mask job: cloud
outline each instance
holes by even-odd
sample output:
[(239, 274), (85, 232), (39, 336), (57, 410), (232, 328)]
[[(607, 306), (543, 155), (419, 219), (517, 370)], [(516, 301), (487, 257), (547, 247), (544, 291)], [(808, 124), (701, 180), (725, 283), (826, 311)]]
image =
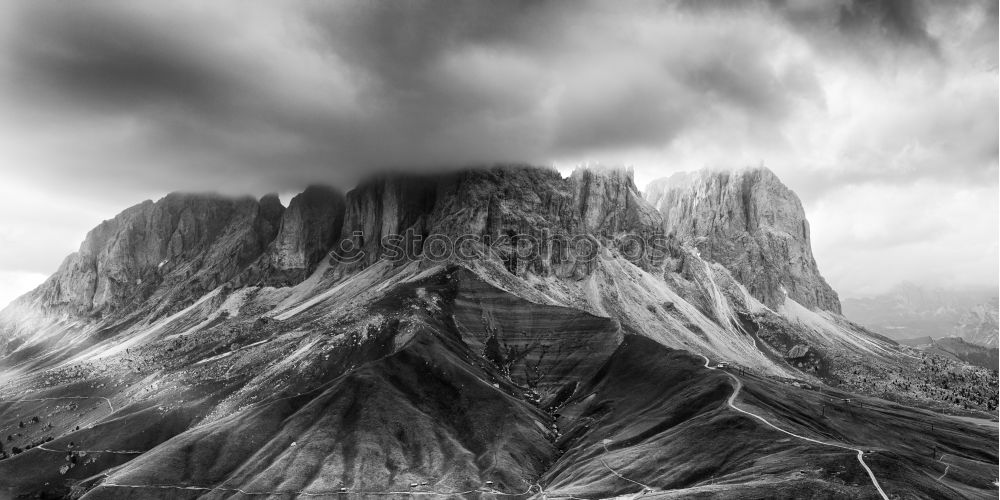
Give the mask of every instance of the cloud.
[[(812, 214), (815, 253), (826, 277), (836, 289), (846, 291), (848, 296), (866, 296), (884, 292), (897, 283), (908, 281), (947, 287), (995, 286), (1000, 258), (996, 236), (1000, 211), (994, 185), (953, 189), (932, 181), (924, 181), (912, 186), (849, 186), (838, 189), (814, 207)], [(815, 231), (816, 226), (822, 226), (824, 231)]]
[(42, 283), (48, 275), (37, 273), (0, 271), (0, 283), (4, 283), (0, 288), (0, 309), (4, 308), (5, 306), (25, 292), (34, 288)]
[[(180, 1), (157, 5), (119, 0), (76, 2), (21, 0), (0, 5), (0, 143), (9, 190), (33, 191), (58, 202), (36, 220), (63, 218), (66, 236), (40, 236), (37, 243), (0, 255), (0, 270), (53, 269), (59, 263), (32, 248), (64, 248), (63, 238), (79, 241), (87, 229), (124, 206), (177, 189), (233, 193), (291, 192), (319, 181), (347, 187), (377, 169), (424, 169), (509, 162), (569, 165), (587, 161), (634, 164), (640, 182), (701, 166), (738, 166), (765, 162), (802, 195), (807, 208), (850, 200), (840, 194), (848, 187), (906, 189), (933, 180), (956, 192), (997, 179), (997, 2), (913, 0), (631, 1), (624, 2), (572, 1), (439, 2), (313, 2)], [(8, 234), (29, 223), (6, 222)]]
[[(107, 135), (91, 139), (113, 146), (100, 157), (72, 155), (75, 163), (91, 160), (90, 170), (116, 172), (126, 163), (139, 181), (162, 186), (165, 168), (177, 173), (242, 171), (269, 184), (327, 176), (339, 182), (374, 166), (487, 163), (500, 160), (547, 161), (554, 157), (650, 145), (665, 145), (688, 128), (703, 125), (716, 108), (733, 108), (773, 122), (788, 113), (789, 96), (816, 95), (815, 82), (802, 64), (789, 68), (765, 56), (777, 35), (763, 17), (694, 20), (644, 1), (621, 13), (604, 5), (562, 2), (460, 3), (452, 10), (427, 1), (390, 4), (368, 2), (300, 3), (286, 11), (260, 4), (150, 6), (122, 1), (72, 5), (28, 1), (14, 8), (5, 50), (14, 84), (3, 91), (16, 119), (47, 137), (91, 126)], [(95, 142), (74, 144), (68, 138), (59, 148), (84, 151)], [(41, 160), (56, 172), (67, 166)]]

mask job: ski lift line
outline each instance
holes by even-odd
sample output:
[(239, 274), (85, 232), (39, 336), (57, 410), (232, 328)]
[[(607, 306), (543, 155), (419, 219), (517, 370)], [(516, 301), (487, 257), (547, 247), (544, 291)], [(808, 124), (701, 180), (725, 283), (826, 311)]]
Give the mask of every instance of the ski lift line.
[[(793, 437), (810, 442), (818, 444), (857, 452), (857, 459), (869, 476), (873, 484), (881, 496), (885, 500), (889, 500), (889, 498), (883, 490), (877, 480), (873, 472), (865, 462), (863, 456), (863, 450), (839, 444), (821, 441), (787, 431), (773, 424), (761, 416), (737, 407), (734, 402), (739, 393), (742, 389), (743, 385), (739, 378), (728, 372), (724, 372), (729, 376), (734, 383), (734, 390), (727, 401), (728, 406), (737, 411), (757, 419), (773, 429)], [(716, 368), (711, 366), (709, 358), (703, 355), (699, 354), (705, 361), (704, 367), (711, 370), (716, 370)]]

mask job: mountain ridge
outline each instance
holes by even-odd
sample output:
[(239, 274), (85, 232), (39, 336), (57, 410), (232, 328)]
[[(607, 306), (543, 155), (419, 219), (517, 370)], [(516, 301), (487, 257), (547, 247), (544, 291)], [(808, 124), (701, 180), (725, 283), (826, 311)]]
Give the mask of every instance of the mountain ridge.
[(998, 347), (998, 314), (999, 308), (996, 288), (976, 287), (947, 288), (920, 285), (913, 283), (901, 283), (882, 294), (868, 297), (847, 299), (844, 303), (845, 314), (857, 321), (885, 334), (901, 339), (928, 336), (935, 338), (954, 336), (961, 337), (969, 342), (987, 347)]
[[(769, 307), (722, 263), (704, 258), (694, 241), (666, 233), (662, 214), (644, 200), (627, 169), (581, 171), (564, 178), (555, 170), (520, 166), (413, 177), (379, 176), (346, 193), (318, 186), (279, 211), (273, 197), (197, 201), (198, 210), (170, 210), (172, 201), (148, 202), (97, 232), (76, 265), (0, 313), (0, 434), (0, 495), (71, 495), (84, 498), (166, 498), (250, 492), (266, 496), (337, 494), (405, 496), (419, 494), (619, 496), (649, 487), (661, 494), (700, 494), (728, 484), (734, 495), (797, 496), (820, 486), (832, 496), (879, 497), (878, 485), (897, 495), (954, 491), (980, 496), (995, 473), (995, 432), (885, 400), (981, 415), (996, 408), (995, 373), (899, 345), (830, 311), (801, 304), (791, 294)], [(42, 303), (45, 296), (73, 283), (81, 268), (97, 276), (80, 288), (112, 290), (86, 300)], [(941, 463), (925, 455), (932, 445), (959, 457), (946, 484), (926, 479), (940, 476)], [(468, 242), (441, 256), (439, 243)], [(913, 432), (932, 420), (940, 432)], [(972, 439), (948, 438), (958, 427)], [(864, 409), (842, 406), (862, 397)], [(837, 440), (836, 454), (820, 441)], [(850, 450), (871, 449), (863, 459)]]
[(762, 302), (774, 309), (786, 294), (807, 307), (824, 309), (840, 314), (841, 307), (838, 295), (821, 276), (812, 253), (808, 223), (799, 198), (765, 166), (731, 171), (706, 170), (679, 173), (651, 182), (645, 192), (646, 199), (664, 215), (665, 229), (691, 241), (709, 259), (722, 263)]

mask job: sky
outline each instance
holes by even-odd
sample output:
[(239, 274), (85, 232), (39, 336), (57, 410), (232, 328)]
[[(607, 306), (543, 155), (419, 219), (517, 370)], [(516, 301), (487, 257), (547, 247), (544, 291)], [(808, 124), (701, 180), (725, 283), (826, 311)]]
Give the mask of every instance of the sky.
[(998, 270), (998, 2), (961, 0), (579, 1), (430, 2), (181, 0), (172, 2), (15, 0), (0, 3), (0, 278), (0, 304), (41, 283), (82, 240), (89, 229), (131, 205), (179, 190), (236, 194), (293, 193), (314, 182), (346, 188), (379, 169), (424, 169), (515, 162), (554, 166), (564, 172), (585, 164), (631, 165), (639, 186), (678, 171), (767, 165), (801, 197), (811, 224), (814, 250), (821, 271), (843, 298), (877, 294), (902, 281), (949, 286), (996, 285)]

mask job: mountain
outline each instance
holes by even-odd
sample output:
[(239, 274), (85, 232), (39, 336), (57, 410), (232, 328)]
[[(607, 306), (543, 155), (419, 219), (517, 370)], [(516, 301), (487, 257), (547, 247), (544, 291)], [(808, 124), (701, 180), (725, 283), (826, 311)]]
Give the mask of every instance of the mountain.
[(93, 319), (131, 313), (140, 304), (154, 301), (167, 306), (186, 299), (177, 295), (199, 296), (231, 280), (257, 257), (276, 235), (283, 210), (275, 195), (258, 200), (249, 198), (227, 199), (212, 195), (171, 194), (156, 203), (147, 201), (126, 210), (112, 220), (106, 221), (88, 233), (78, 252), (68, 257), (53, 276), (20, 302), (31, 300), (45, 309), (60, 309), (80, 317)]
[(900, 343), (918, 348), (925, 352), (931, 352), (941, 356), (989, 369), (996, 369), (1000, 362), (1000, 351), (995, 347), (985, 347), (977, 344), (969, 343), (960, 337), (946, 337), (936, 340), (930, 337), (920, 337), (918, 338), (901, 340)]
[(982, 346), (995, 348), (1000, 346), (1000, 319), (998, 315), (997, 298), (993, 297), (990, 301), (977, 304), (963, 314), (956, 325), (952, 328), (951, 334), (967, 340), (968, 342)]
[(288, 209), (283, 211), (277, 233), (264, 252), (239, 281), (243, 283), (278, 285), (288, 285), (297, 283), (309, 276), (334, 242), (340, 238), (345, 208), (345, 200), (343, 194), (331, 188), (322, 186), (311, 186), (291, 199)]
[[(996, 410), (996, 373), (897, 344), (838, 315), (835, 297), (812, 263), (782, 259), (811, 256), (802, 208), (770, 172), (691, 174), (705, 182), (670, 191), (690, 215), (646, 201), (627, 169), (590, 169), (564, 177), (553, 169), (507, 166), (422, 176), (382, 174), (345, 193), (313, 186), (282, 208), (278, 200), (178, 194), (138, 205), (99, 226), (53, 276), (0, 313), (0, 497), (139, 498), (385, 496), (425, 495), (605, 498), (647, 491), (663, 497), (786, 497), (991, 496), (997, 470), (997, 429), (926, 410), (932, 408), (983, 417)], [(739, 175), (760, 180), (712, 192), (723, 199), (707, 202), (701, 186), (727, 185)], [(708, 212), (743, 205), (736, 223)], [(716, 229), (704, 232), (687, 218), (716, 221)], [(729, 249), (721, 239), (731, 235), (743, 243)], [(789, 233), (793, 219), (806, 230)]]
[(937, 287), (926, 287), (910, 283), (901, 283), (883, 294), (871, 297), (844, 300), (844, 312), (849, 318), (893, 338), (901, 339), (924, 336), (939, 338), (953, 336), (961, 337), (969, 342), (988, 347), (998, 347), (998, 297), (996, 288), (975, 288), (953, 289)]
[(772, 309), (783, 303), (785, 294), (804, 306), (840, 313), (841, 307), (838, 296), (820, 274), (811, 250), (809, 227), (800, 199), (767, 168), (754, 168), (728, 172), (701, 171), (692, 173), (679, 173), (651, 183), (646, 190), (646, 199), (664, 215), (665, 228), (682, 238), (690, 240), (705, 258), (722, 264), (759, 300)]

